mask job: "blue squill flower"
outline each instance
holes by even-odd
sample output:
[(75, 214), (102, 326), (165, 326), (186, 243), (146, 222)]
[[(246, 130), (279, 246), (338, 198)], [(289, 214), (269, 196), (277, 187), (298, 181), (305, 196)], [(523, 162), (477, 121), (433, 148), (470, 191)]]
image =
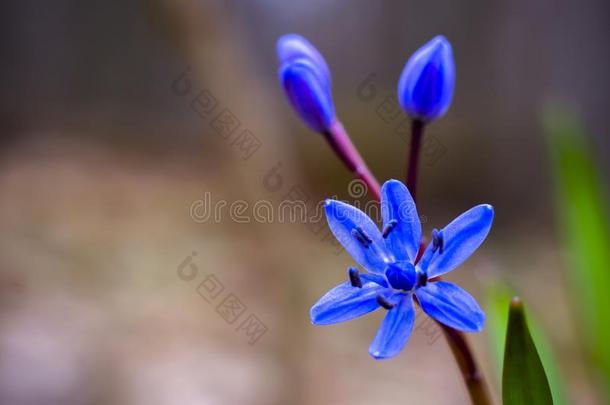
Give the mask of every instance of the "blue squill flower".
[(279, 79), (289, 100), (297, 112), (309, 127), (315, 131), (320, 132), (326, 132), (336, 119), (331, 93), (331, 79), (328, 67), (323, 57), (311, 43), (304, 38), (296, 34), (288, 34), (279, 39), (277, 45), (277, 52), (280, 65), (279, 70)]
[(413, 54), (406, 63), (401, 75), (398, 86), (398, 99), (403, 109), (414, 119), (418, 119), (427, 122), (437, 119), (444, 115), (451, 102), (454, 90), (455, 80), (455, 69), (451, 45), (444, 36), (436, 36)]
[(475, 206), (458, 217), (441, 230), (434, 230), (432, 239), (418, 262), (417, 259), (422, 232), (414, 201), (405, 185), (394, 179), (383, 184), (381, 202), (383, 225), (382, 232), (367, 215), (353, 206), (334, 200), (326, 200), (325, 210), (330, 229), (338, 240), (351, 255), (367, 272), (359, 272), (355, 267), (348, 270), (349, 280), (331, 289), (310, 310), (312, 323), (320, 325), (332, 324), (353, 319), (382, 307), (387, 309), (387, 313), (369, 349), (369, 353), (376, 359), (392, 357), (400, 352), (410, 337), (416, 315), (412, 298), (416, 297), (423, 311), (436, 320), (452, 328), (467, 332), (477, 332), (482, 330), (486, 317), (473, 297), (454, 283), (434, 279), (453, 270), (468, 258), (482, 243), (490, 230), (494, 214), (493, 208), (486, 204)]

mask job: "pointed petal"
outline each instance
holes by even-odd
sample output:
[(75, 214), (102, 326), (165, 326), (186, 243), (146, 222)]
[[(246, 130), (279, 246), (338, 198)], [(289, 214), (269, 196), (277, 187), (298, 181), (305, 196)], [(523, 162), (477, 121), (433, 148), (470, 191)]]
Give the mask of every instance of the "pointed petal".
[(395, 307), (388, 311), (369, 349), (369, 354), (376, 359), (383, 359), (395, 356), (403, 349), (411, 334), (415, 318), (415, 312), (411, 293), (403, 296), (399, 303)]
[(348, 281), (335, 287), (329, 291), (311, 308), (310, 312), (311, 322), (317, 325), (326, 325), (346, 321), (363, 315), (373, 311), (379, 307), (376, 296), (387, 289), (373, 282), (365, 282), (361, 288), (352, 286)]
[(429, 283), (424, 287), (417, 289), (415, 293), (424, 312), (439, 322), (458, 330), (466, 332), (478, 332), (482, 330), (485, 322), (485, 315), (474, 298), (467, 292), (453, 283), (442, 281)]
[(421, 225), (413, 198), (404, 184), (396, 180), (389, 180), (383, 184), (381, 192), (381, 206), (384, 229), (389, 226), (391, 221), (397, 221), (394, 227), (386, 237), (386, 244), (397, 260), (414, 262), (418, 251), (422, 233), (421, 229)]
[(361, 279), (364, 283), (369, 282), (373, 282), (380, 285), (384, 287), (389, 287), (387, 281), (386, 277), (383, 276), (379, 274), (371, 273), (360, 273), (359, 275)]
[[(378, 228), (373, 222), (365, 213), (354, 207), (342, 202), (330, 199), (326, 201), (325, 209), (328, 223), (331, 230), (336, 238), (350, 254), (354, 260), (370, 272), (382, 273), (388, 262), (393, 261), (393, 257), (387, 251), (384, 241)], [(359, 227), (370, 240), (370, 244), (365, 247), (352, 232)]]
[(482, 204), (472, 208), (465, 212), (455, 219), (442, 230), (443, 238), (443, 249), (441, 254), (439, 249), (433, 253), (433, 244), (432, 242), (427, 246), (419, 265), (427, 274), (429, 278), (435, 277), (446, 273), (454, 269), (461, 264), (482, 244), (489, 232), (493, 221), (494, 213), (493, 206), (486, 204)]

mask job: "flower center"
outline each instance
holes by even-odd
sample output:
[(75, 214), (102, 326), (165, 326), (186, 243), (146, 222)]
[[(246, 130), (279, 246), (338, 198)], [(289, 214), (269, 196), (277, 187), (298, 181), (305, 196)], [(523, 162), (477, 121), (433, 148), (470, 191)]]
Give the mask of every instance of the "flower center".
[(415, 267), (409, 262), (403, 261), (405, 262), (398, 262), (389, 264), (385, 271), (385, 274), (391, 287), (395, 289), (409, 291), (413, 289), (418, 281), (418, 276)]

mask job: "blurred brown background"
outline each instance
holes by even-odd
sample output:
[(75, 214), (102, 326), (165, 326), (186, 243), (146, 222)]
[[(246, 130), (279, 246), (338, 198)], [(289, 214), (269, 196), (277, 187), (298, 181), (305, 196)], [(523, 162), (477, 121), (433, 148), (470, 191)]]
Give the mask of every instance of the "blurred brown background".
[[(395, 131), (402, 118), (390, 109), (400, 71), (409, 55), (435, 34), (444, 34), (454, 46), (457, 74), (456, 96), (446, 117), (428, 128), (430, 143), (422, 162), (419, 208), (426, 233), (482, 201), (495, 205), (497, 219), (489, 239), (470, 261), (450, 276), (485, 304), (485, 289), (501, 280), (513, 284), (537, 315), (558, 357), (573, 403), (590, 404), (599, 402), (583, 367), (578, 332), (567, 304), (577, 296), (563, 278), (551, 203), (551, 188), (539, 114), (549, 102), (563, 102), (575, 109), (585, 123), (602, 167), (610, 169), (608, 127), (610, 52), (610, 3), (601, 0), (567, 1), (376, 2), (364, 1), (162, 1), (24, 1), (1, 4), (2, 56), (0, 115), (0, 404), (314, 404), (467, 403), (467, 395), (443, 337), (437, 340), (423, 320), (400, 357), (375, 363), (366, 352), (382, 314), (323, 329), (309, 325), (309, 307), (331, 286), (343, 280), (351, 258), (306, 224), (237, 222), (224, 213), (219, 221), (193, 216), (193, 205), (209, 195), (212, 203), (268, 200), (275, 206), (290, 193), (300, 192), (314, 202), (333, 195), (348, 199), (350, 177), (319, 136), (309, 132), (287, 105), (276, 77), (275, 40), (284, 33), (297, 32), (309, 38), (325, 56), (333, 72), (333, 91), (337, 112), (379, 180), (404, 177), (408, 142)], [(497, 377), (485, 333), (470, 336), (497, 397)], [(234, 136), (224, 138), (213, 119), (225, 109), (240, 122)], [(243, 314), (232, 323), (223, 319), (221, 305), (232, 293), (243, 307)], [(253, 313), (267, 330), (254, 344), (241, 325)], [(215, 110), (206, 115), (192, 100), (203, 90), (207, 101), (214, 100)], [(234, 141), (245, 130), (257, 140), (256, 149)], [(191, 257), (193, 280), (180, 278), (179, 266)], [(191, 86), (180, 96), (172, 85), (184, 73)], [(200, 296), (203, 287), (225, 287), (216, 298)]]

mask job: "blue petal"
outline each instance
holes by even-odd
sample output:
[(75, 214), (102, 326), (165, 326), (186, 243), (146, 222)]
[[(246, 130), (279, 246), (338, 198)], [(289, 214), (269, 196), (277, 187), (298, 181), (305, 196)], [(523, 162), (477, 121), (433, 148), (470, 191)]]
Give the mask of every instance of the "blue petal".
[(280, 37), (277, 42), (277, 54), (280, 65), (299, 59), (304, 58), (309, 60), (318, 68), (326, 82), (326, 86), (330, 88), (331, 80), (330, 70), (325, 60), (318, 50), (305, 38), (297, 34), (287, 34)]
[[(378, 228), (366, 214), (358, 209), (345, 203), (335, 200), (326, 200), (325, 209), (328, 223), (331, 230), (336, 238), (350, 254), (356, 262), (366, 269), (371, 272), (383, 273), (387, 263), (393, 261), (393, 258), (386, 248), (384, 241)], [(354, 236), (353, 231), (359, 227), (370, 240), (370, 244), (366, 247)]]
[(482, 244), (489, 232), (493, 221), (494, 213), (493, 207), (487, 204), (483, 204), (474, 207), (462, 214), (442, 229), (443, 239), (443, 247), (442, 252), (439, 250), (434, 251), (432, 242), (428, 245), (419, 264), (422, 270), (424, 270), (429, 278), (444, 274), (452, 270), (461, 264)]
[(396, 225), (390, 232), (386, 238), (386, 244), (397, 260), (414, 262), (418, 252), (422, 234), (421, 225), (414, 201), (407, 188), (404, 184), (396, 180), (389, 180), (383, 184), (381, 192), (381, 208), (384, 228), (388, 226), (391, 221), (396, 221)]
[(310, 312), (311, 322), (318, 325), (326, 325), (346, 321), (358, 317), (375, 310), (379, 307), (376, 297), (388, 289), (373, 282), (365, 282), (361, 288), (352, 286), (348, 281), (335, 287), (328, 292), (311, 308)]
[(458, 330), (466, 332), (478, 332), (482, 330), (485, 322), (485, 315), (474, 298), (469, 293), (452, 283), (444, 281), (427, 283), (427, 285), (416, 290), (415, 294), (424, 312), (439, 322)]
[(387, 281), (385, 277), (379, 274), (371, 273), (360, 273), (359, 276), (360, 278), (364, 283), (369, 282), (373, 282), (380, 285), (384, 287), (388, 287), (389, 286)]
[(410, 57), (401, 74), (398, 87), (398, 99), (404, 110), (413, 118), (429, 121), (439, 118), (445, 113), (451, 102), (455, 84), (455, 69), (451, 45), (443, 36), (437, 36), (423, 46)]
[(317, 132), (322, 132), (328, 129), (335, 120), (335, 112), (330, 90), (325, 81), (323, 73), (310, 61), (304, 58), (287, 62), (280, 66), (279, 73), (280, 81), (288, 98), (296, 111), (311, 129)]
[(415, 318), (415, 312), (411, 293), (403, 296), (399, 302), (395, 307), (388, 311), (372, 343), (369, 348), (369, 354), (376, 359), (383, 359), (395, 356), (403, 349), (411, 334)]

